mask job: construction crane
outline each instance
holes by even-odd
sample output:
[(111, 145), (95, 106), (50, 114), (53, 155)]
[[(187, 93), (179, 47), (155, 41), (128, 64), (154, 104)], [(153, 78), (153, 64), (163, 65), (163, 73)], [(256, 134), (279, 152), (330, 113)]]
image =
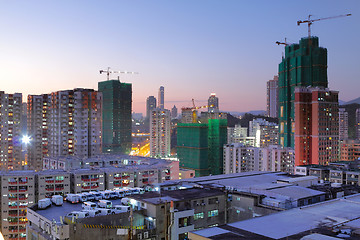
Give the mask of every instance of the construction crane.
[(183, 106), (182, 111), (192, 111), (192, 122), (195, 123), (197, 122), (197, 115), (196, 110), (204, 108), (212, 107), (215, 105), (211, 105), (197, 106), (195, 105), (195, 101), (193, 98), (192, 101), (193, 107), (184, 107)]
[(286, 46), (289, 45), (286, 40), (287, 40), (286, 37), (284, 42), (275, 41), (277, 42), (274, 42), (278, 45), (280, 45), (281, 44)]
[(308, 20), (304, 20), (304, 21), (301, 20), (297, 21), (297, 25), (300, 26), (300, 24), (305, 23), (307, 23), (308, 27), (308, 36), (310, 40), (311, 34), (311, 26), (313, 23), (314, 22), (322, 20), (332, 19), (337, 18), (351, 16), (351, 14), (346, 14), (344, 15), (334, 16), (330, 17), (315, 19), (311, 19), (312, 14), (308, 16)]
[(108, 67), (107, 70), (99, 70), (100, 74), (106, 73), (107, 75), (107, 80), (109, 80), (110, 76), (111, 73), (126, 74), (138, 74), (138, 72), (121, 71), (112, 71), (111, 72), (110, 67)]

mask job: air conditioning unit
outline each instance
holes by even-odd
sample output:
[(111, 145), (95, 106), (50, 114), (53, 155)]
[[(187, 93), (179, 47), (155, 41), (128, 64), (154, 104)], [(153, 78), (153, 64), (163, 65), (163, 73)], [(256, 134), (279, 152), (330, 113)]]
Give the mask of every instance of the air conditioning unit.
[(149, 233), (148, 232), (144, 232), (144, 239), (150, 238), (149, 237)]
[(142, 234), (140, 232), (137, 236), (138, 239), (142, 239)]

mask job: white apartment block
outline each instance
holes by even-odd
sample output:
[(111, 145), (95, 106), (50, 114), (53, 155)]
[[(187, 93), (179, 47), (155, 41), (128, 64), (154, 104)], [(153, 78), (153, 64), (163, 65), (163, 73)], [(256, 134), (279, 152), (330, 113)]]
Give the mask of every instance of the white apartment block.
[(70, 189), (70, 173), (62, 170), (48, 170), (44, 171), (41, 171), (37, 172), (37, 183), (38, 187), (37, 192), (37, 201), (45, 198), (49, 198), (54, 195), (58, 195), (65, 196), (71, 192)]
[(70, 90), (54, 92), (50, 94), (36, 95), (28, 95), (28, 132), (32, 139), (28, 147), (30, 167), (36, 170), (42, 170), (42, 158), (49, 156), (66, 156), (68, 155), (82, 157), (88, 157), (101, 153), (101, 134), (102, 94), (91, 89), (76, 89)]
[(105, 189), (105, 183), (104, 172), (103, 170), (95, 169), (77, 169), (70, 171), (71, 177), (70, 181), (71, 187), (70, 186), (71, 192), (71, 193), (75, 193), (75, 194), (83, 192), (96, 191), (104, 191)]
[(279, 136), (278, 124), (266, 121), (267, 120), (259, 118), (257, 119), (253, 119), (255, 120), (249, 122), (249, 136), (251, 137), (255, 137), (255, 147), (266, 147), (272, 145), (277, 145), (278, 143), (278, 134)]
[(227, 132), (227, 142), (228, 144), (232, 143), (236, 143), (241, 141), (244, 137), (248, 137), (247, 130), (248, 132), (248, 128), (246, 127), (241, 127), (241, 125), (235, 125), (235, 127), (228, 127)]
[(150, 122), (150, 157), (160, 157), (164, 158), (170, 156), (170, 144), (171, 118), (170, 111), (165, 109), (155, 109), (151, 111)]
[(343, 108), (339, 108), (339, 140), (343, 141), (348, 139), (348, 112), (344, 111), (347, 109)]
[(22, 169), (22, 166), (26, 165), (26, 159), (22, 155), (22, 145), (21, 120), (22, 98), (22, 93), (7, 94), (0, 90), (0, 170), (18, 170)]
[(277, 145), (272, 145), (265, 148), (261, 148), (253, 147), (246, 146), (240, 143), (231, 143), (233, 144), (224, 145), (224, 158), (223, 162), (224, 174), (244, 172), (253, 171), (279, 171), (291, 173), (294, 173), (295, 157), (294, 150), (289, 148), (283, 148)]
[(36, 176), (34, 171), (11, 171), (9, 172), (0, 172), (1, 178), (1, 205), (0, 209), (1, 221), (1, 232), (5, 239), (12, 239), (25, 240), (26, 238), (27, 210), (28, 205), (33, 205), (36, 201), (36, 190), (35, 188)]

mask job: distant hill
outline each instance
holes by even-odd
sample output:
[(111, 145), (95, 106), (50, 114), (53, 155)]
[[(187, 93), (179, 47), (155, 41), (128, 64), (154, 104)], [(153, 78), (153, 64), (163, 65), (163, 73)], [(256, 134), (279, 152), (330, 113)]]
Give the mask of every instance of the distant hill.
[[(360, 104), (360, 97), (355, 99), (354, 99), (343, 104), (340, 105), (346, 105), (357, 103), (355, 104)], [(340, 104), (340, 100), (339, 103)]]
[(247, 113), (249, 113), (255, 115), (261, 115), (265, 116), (266, 112), (265, 110), (252, 110), (254, 111), (244, 112), (234, 112), (236, 111), (229, 112), (231, 115), (236, 116), (242, 116), (246, 114)]
[(249, 127), (249, 122), (257, 118), (263, 118), (270, 122), (273, 122), (278, 123), (278, 119), (276, 118), (264, 117), (266, 116), (260, 115), (254, 115), (250, 113), (245, 113), (241, 118), (241, 119), (235, 117), (230, 114), (227, 115), (228, 125), (228, 127), (233, 127), (236, 125), (240, 125), (243, 127)]

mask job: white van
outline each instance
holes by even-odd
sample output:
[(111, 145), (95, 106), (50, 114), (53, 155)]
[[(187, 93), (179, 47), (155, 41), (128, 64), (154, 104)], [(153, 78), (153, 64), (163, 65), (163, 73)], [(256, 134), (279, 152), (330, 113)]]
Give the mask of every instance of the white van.
[(112, 202), (107, 200), (99, 200), (98, 205), (99, 208), (105, 208), (110, 209), (112, 206)]
[(73, 203), (78, 203), (80, 200), (80, 196), (77, 194), (67, 194), (66, 199), (66, 201)]
[(95, 200), (95, 198), (94, 194), (88, 193), (90, 192), (86, 192), (82, 193), (85, 194), (87, 198), (87, 201), (91, 200)]
[(93, 195), (95, 200), (101, 200), (102, 198), (102, 196), (100, 192), (88, 192)]
[(115, 193), (116, 193), (118, 198), (123, 198), (125, 195), (125, 190), (117, 189), (116, 188)]
[(80, 202), (84, 202), (88, 201), (87, 196), (85, 193), (78, 194), (79, 196), (79, 200)]
[(112, 214), (112, 213), (111, 209), (100, 208), (96, 208), (95, 210), (100, 211), (99, 215), (108, 215)]
[(50, 206), (51, 204), (51, 200), (48, 198), (44, 198), (46, 199), (42, 199), (38, 201), (38, 208), (40, 209), (44, 209)]
[(134, 195), (135, 194), (141, 194), (145, 193), (145, 190), (144, 189), (139, 187), (136, 187), (132, 189)]
[(77, 211), (73, 211), (69, 213), (66, 216), (66, 217), (71, 218), (73, 217), (78, 218), (83, 218), (88, 217), (90, 216), (88, 212)]
[(101, 211), (99, 210), (82, 210), (81, 212), (89, 213), (89, 217), (94, 217), (100, 215)]
[(97, 204), (92, 202), (85, 202), (82, 204), (82, 208), (85, 210), (94, 210), (97, 206)]
[(109, 199), (110, 198), (110, 194), (108, 192), (102, 191), (99, 193), (101, 194), (103, 199)]
[(129, 212), (130, 210), (130, 206), (116, 205), (115, 206), (111, 208), (112, 213), (115, 214), (126, 212)]
[(106, 193), (109, 193), (109, 199), (113, 199), (118, 198), (118, 195), (115, 191), (105, 190)]
[(124, 205), (128, 205), (130, 203), (130, 199), (126, 197), (125, 197), (121, 199), (121, 203)]
[(60, 195), (53, 195), (51, 199), (51, 200), (55, 205), (59, 206), (63, 205), (63, 197)]

